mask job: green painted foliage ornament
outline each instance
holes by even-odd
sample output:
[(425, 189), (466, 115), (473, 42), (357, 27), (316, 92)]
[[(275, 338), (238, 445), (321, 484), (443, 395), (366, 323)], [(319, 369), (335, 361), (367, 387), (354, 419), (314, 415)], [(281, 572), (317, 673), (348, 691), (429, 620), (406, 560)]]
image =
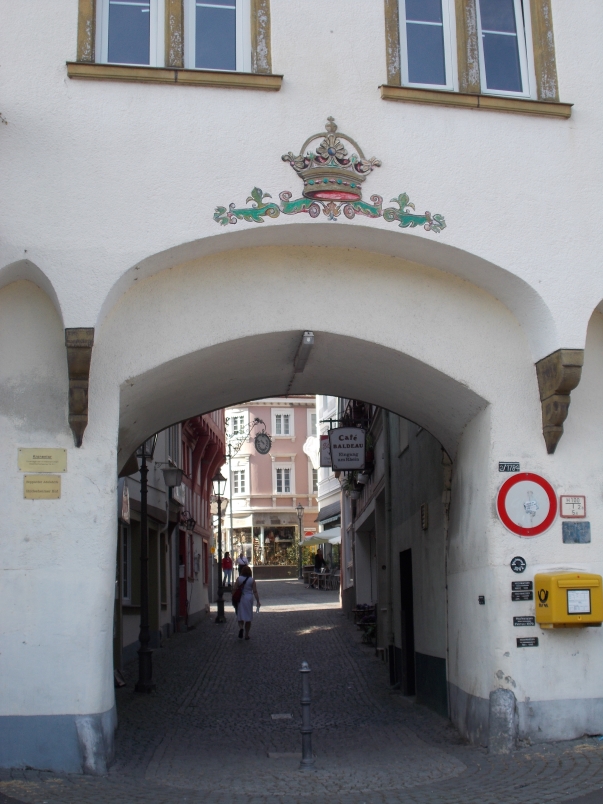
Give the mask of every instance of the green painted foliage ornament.
[[(399, 206), (383, 209), (383, 198), (378, 195), (372, 195), (369, 203), (362, 200), (362, 185), (366, 178), (381, 162), (375, 158), (367, 159), (355, 141), (343, 134), (337, 134), (337, 127), (332, 117), (329, 116), (325, 132), (308, 137), (297, 157), (291, 152), (282, 156), (283, 161), (288, 162), (304, 182), (303, 197), (293, 200), (291, 191), (283, 191), (279, 194), (280, 204), (273, 202), (271, 195), (255, 187), (245, 202), (252, 206), (237, 208), (233, 202), (228, 207), (218, 206), (214, 213), (214, 220), (221, 225), (235, 224), (240, 220), (262, 224), (266, 218), (277, 218), (280, 214), (291, 215), (305, 212), (312, 218), (318, 218), (322, 212), (330, 221), (336, 221), (342, 213), (346, 219), (352, 219), (357, 215), (373, 218), (381, 217), (388, 222), (398, 222), (399, 228), (413, 228), (421, 225), (425, 230), (440, 233), (446, 226), (443, 215), (426, 212), (422, 215), (416, 214), (415, 207), (405, 192), (390, 200)], [(315, 153), (306, 150), (311, 142), (321, 139)], [(352, 145), (358, 151), (349, 155), (341, 139)]]

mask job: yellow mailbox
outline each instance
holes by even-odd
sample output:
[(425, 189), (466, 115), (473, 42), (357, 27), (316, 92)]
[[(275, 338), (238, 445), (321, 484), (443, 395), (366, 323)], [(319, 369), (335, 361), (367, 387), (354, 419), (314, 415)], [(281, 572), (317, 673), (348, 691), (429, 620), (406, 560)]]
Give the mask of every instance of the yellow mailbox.
[(542, 573), (534, 575), (535, 593), (536, 621), (543, 628), (562, 628), (600, 626), (603, 621), (603, 584), (601, 575), (582, 573), (567, 573)]

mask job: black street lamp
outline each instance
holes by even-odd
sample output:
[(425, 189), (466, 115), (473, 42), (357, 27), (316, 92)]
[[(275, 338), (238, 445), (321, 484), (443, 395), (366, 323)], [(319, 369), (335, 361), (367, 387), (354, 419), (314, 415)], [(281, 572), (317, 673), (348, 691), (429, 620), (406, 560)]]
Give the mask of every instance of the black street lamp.
[(222, 623), (226, 621), (224, 613), (223, 586), (222, 551), (221, 507), (222, 498), (225, 490), (226, 480), (218, 469), (218, 471), (212, 480), (213, 491), (217, 502), (218, 510), (218, 565), (219, 573), (218, 590), (216, 623)]
[(299, 545), (298, 568), (298, 579), (303, 581), (302, 556), (302, 546), (303, 538), (302, 523), (304, 511), (304, 507), (300, 504), (297, 504), (296, 510), (298, 518), (299, 526)]
[(140, 647), (138, 651), (139, 661), (139, 677), (135, 688), (137, 692), (151, 693), (155, 686), (152, 680), (152, 650), (149, 646), (150, 640), (149, 617), (149, 579), (148, 568), (149, 550), (147, 504), (148, 482), (148, 472), (147, 461), (152, 461), (157, 440), (157, 433), (141, 445), (137, 451), (137, 457), (141, 457), (140, 474), (140, 484), (141, 527), (140, 550), (141, 573), (140, 586), (140, 628), (139, 637)]

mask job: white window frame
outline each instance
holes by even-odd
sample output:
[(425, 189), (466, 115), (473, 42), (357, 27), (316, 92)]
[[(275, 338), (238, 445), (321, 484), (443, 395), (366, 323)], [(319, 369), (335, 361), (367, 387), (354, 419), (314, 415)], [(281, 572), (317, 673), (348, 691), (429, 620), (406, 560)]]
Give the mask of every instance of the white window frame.
[(483, 33), (481, 21), (481, 14), (480, 1), (476, 0), (480, 70), (480, 81), (482, 94), (510, 97), (524, 97), (529, 98), (534, 97), (532, 88), (536, 87), (535, 72), (532, 47), (527, 44), (532, 42), (531, 19), (529, 9), (529, 3), (521, 0), (513, 0), (514, 4), (521, 75), (523, 88), (523, 92), (515, 92), (507, 90), (488, 89), (487, 84), (485, 61), (483, 46)]
[[(245, 496), (249, 494), (248, 485), (248, 473), (246, 467), (239, 467), (232, 470), (233, 496)], [(241, 473), (238, 479), (238, 485), (241, 485), (240, 481), (242, 478), (244, 489), (236, 488), (235, 483), (235, 477), (237, 473)]]
[(233, 420), (236, 417), (243, 417), (243, 426), (244, 430), (248, 427), (249, 419), (249, 410), (236, 408), (234, 409), (227, 409), (226, 415), (229, 420), (228, 423), (228, 429), (229, 435), (234, 437), (239, 438), (242, 433), (236, 434), (234, 433)]
[[(453, 0), (442, 0), (442, 12), (446, 79), (446, 84), (429, 84), (410, 82), (408, 64), (408, 51), (406, 29), (405, 0), (399, 0), (400, 53), (402, 85), (412, 87), (448, 91), (458, 91), (458, 74), (456, 58), (456, 35), (455, 12)], [(423, 23), (436, 25), (438, 23)]]
[[(165, 38), (165, 5), (164, 0), (150, 0), (150, 36), (149, 65), (131, 64), (135, 67), (154, 66), (163, 68), (165, 61), (165, 50), (164, 46)], [(109, 8), (109, 0), (97, 0), (96, 18), (96, 62), (108, 64), (108, 50)], [(126, 62), (118, 64), (130, 64)]]
[[(310, 459), (308, 462), (308, 491), (309, 496), (318, 496), (318, 485), (320, 481), (319, 476), (320, 473), (318, 469), (316, 471)], [(313, 473), (315, 471), (317, 472), (317, 487), (314, 491), (313, 482)]]
[[(120, 565), (120, 586), (121, 584), (120, 595), (122, 604), (130, 605), (132, 598), (132, 530), (130, 526), (125, 524), (121, 524)], [(128, 596), (124, 596), (124, 587), (127, 583)], [(126, 559), (126, 568), (124, 573), (124, 554)], [(128, 540), (126, 545), (124, 540)]]
[[(272, 429), (271, 438), (291, 438), (295, 437), (295, 423), (294, 408), (286, 408), (282, 409), (278, 408), (273, 408), (271, 411)], [(277, 415), (289, 415), (289, 426), (290, 432), (287, 434), (277, 434), (276, 419)]]
[[(275, 462), (273, 465), (273, 484), (274, 494), (280, 496), (295, 496), (295, 468), (293, 463), (281, 462)], [(290, 471), (290, 491), (277, 491), (277, 470), (282, 470), (286, 469)]]
[[(236, 0), (236, 68), (234, 72), (251, 72), (251, 0)], [(196, 0), (184, 0), (184, 20), (185, 30), (184, 41), (185, 67), (189, 69), (216, 69), (214, 68), (199, 68), (195, 67), (196, 23)], [(220, 0), (212, 0), (216, 5), (220, 5)], [(216, 70), (223, 72), (233, 72), (224, 70)]]
[[(238, 413), (230, 416), (230, 434), (233, 436), (241, 436), (245, 432), (246, 426), (245, 415), (242, 413)], [(236, 421), (236, 429), (235, 426), (235, 419)]]

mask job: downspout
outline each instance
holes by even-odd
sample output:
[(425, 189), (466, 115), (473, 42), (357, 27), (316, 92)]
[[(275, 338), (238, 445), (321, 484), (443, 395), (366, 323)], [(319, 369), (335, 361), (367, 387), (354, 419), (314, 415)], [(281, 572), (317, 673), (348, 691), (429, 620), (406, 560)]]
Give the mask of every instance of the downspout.
[(392, 568), (393, 564), (392, 545), (392, 498), (391, 475), (391, 448), (390, 411), (384, 411), (385, 416), (383, 421), (385, 447), (384, 454), (385, 523), (386, 537), (387, 585), (387, 599), (388, 619), (387, 630), (388, 648), (394, 645), (393, 616), (393, 598), (392, 591), (393, 573)]

